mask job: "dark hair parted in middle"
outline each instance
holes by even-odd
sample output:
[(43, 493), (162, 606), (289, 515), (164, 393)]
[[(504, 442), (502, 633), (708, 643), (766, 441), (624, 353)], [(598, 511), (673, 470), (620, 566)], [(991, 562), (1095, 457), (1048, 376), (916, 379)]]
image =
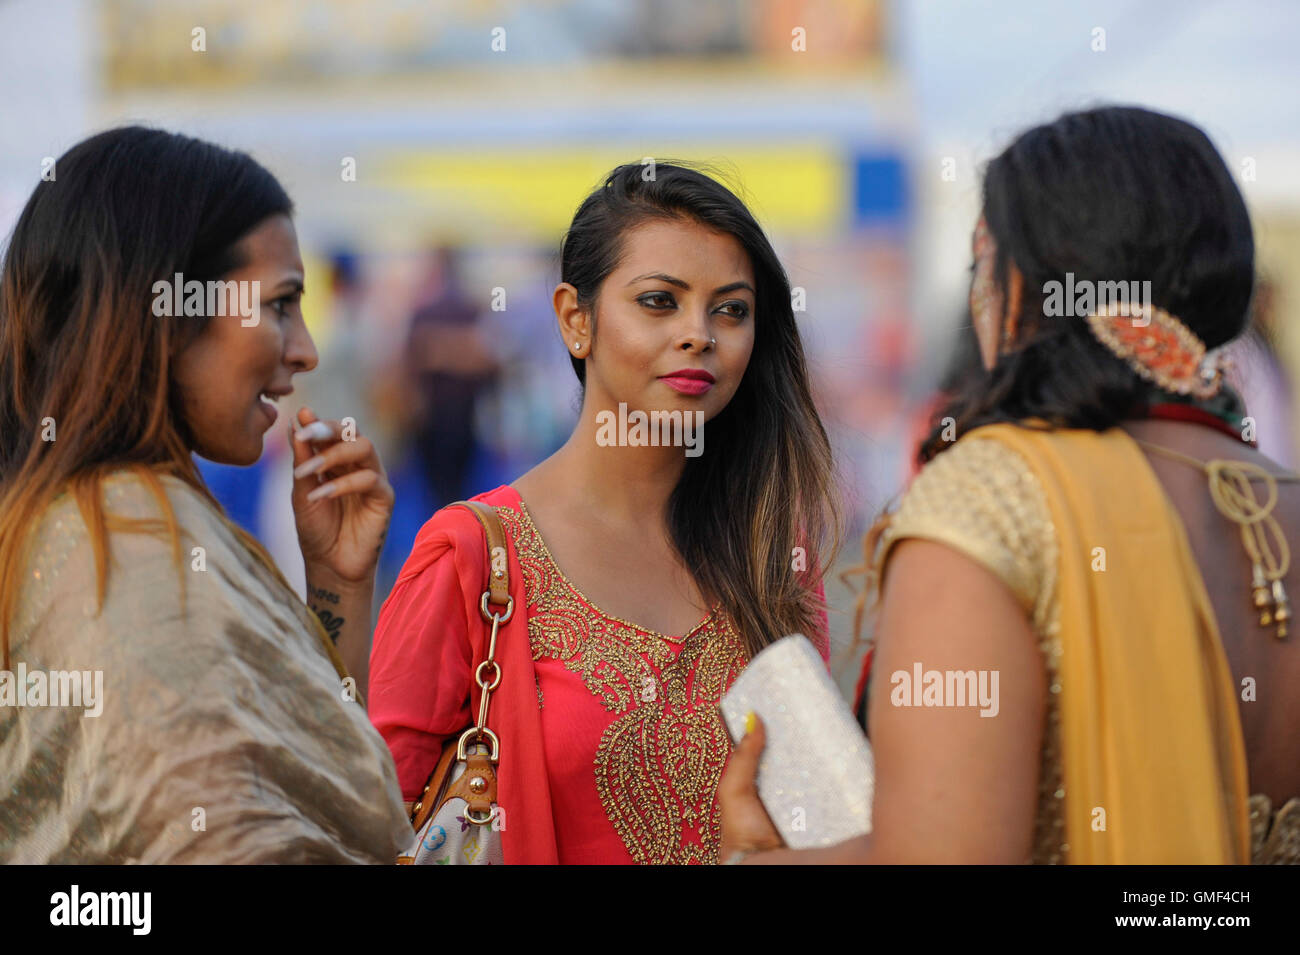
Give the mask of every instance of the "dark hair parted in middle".
[[(1182, 120), (1136, 107), (1106, 107), (1068, 114), (1024, 133), (986, 167), (982, 213), (997, 247), (995, 278), (1006, 302), (1012, 263), (1024, 277), (1017, 340), (992, 369), (938, 415), (954, 417), (959, 435), (984, 424), (1040, 418), (1055, 427), (1104, 430), (1142, 412), (1154, 389), (1095, 339), (1082, 317), (1045, 316), (1046, 283), (1063, 283), (1070, 272), (1075, 283), (1150, 282), (1151, 303), (1176, 316), (1211, 349), (1229, 342), (1245, 329), (1254, 278), (1254, 242), (1245, 203), (1224, 161), (1203, 131)], [(949, 446), (938, 425), (920, 449), (925, 462)]]
[[(724, 606), (752, 654), (789, 633), (815, 633), (824, 604), (807, 584), (808, 576), (793, 569), (795, 547), (805, 548), (809, 571), (828, 568), (839, 545), (841, 531), (830, 444), (813, 402), (804, 352), (792, 308), (789, 280), (765, 233), (740, 199), (713, 178), (681, 163), (656, 162), (651, 180), (640, 164), (622, 164), (581, 204), (563, 241), (560, 279), (576, 288), (579, 305), (590, 312), (593, 340), (599, 341), (598, 295), (602, 282), (619, 265), (626, 231), (650, 219), (683, 219), (734, 237), (748, 254), (756, 280), (754, 344), (749, 364), (730, 403), (709, 424), (708, 451), (689, 459), (669, 502), (668, 522), (674, 545), (700, 587)], [(584, 377), (584, 363), (569, 355), (580, 382)]]

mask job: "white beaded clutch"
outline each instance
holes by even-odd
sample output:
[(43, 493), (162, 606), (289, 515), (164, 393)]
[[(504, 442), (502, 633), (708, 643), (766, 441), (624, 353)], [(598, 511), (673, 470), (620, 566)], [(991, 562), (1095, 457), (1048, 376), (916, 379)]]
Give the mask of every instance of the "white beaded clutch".
[(798, 634), (786, 637), (763, 649), (737, 677), (719, 705), (733, 741), (743, 739), (746, 714), (753, 710), (764, 723), (767, 743), (758, 768), (757, 791), (774, 825), (790, 848), (824, 847), (870, 832), (874, 777), (874, 763), (870, 745), (831, 678), (820, 655), (807, 638)]

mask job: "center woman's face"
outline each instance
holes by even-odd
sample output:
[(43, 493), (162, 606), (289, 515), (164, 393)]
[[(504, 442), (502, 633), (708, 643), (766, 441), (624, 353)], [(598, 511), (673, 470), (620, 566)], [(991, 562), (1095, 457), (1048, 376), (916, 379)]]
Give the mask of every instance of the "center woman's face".
[(274, 403), (292, 390), (291, 379), (295, 373), (312, 370), (319, 360), (300, 308), (304, 272), (293, 223), (286, 215), (276, 215), (265, 220), (238, 243), (244, 265), (222, 277), (223, 282), (260, 283), (260, 307), (248, 318), (237, 313), (213, 315), (202, 333), (178, 355), (174, 374), (186, 422), (193, 440), (193, 451), (214, 462), (250, 466), (262, 455), (263, 436), (279, 415)]
[(648, 220), (624, 234), (622, 261), (602, 284), (598, 297), (595, 336), (586, 369), (588, 396), (613, 403), (626, 402), (630, 410), (703, 411), (705, 421), (719, 413), (734, 396), (751, 357), (755, 336), (755, 278), (748, 254), (735, 238), (686, 219)]

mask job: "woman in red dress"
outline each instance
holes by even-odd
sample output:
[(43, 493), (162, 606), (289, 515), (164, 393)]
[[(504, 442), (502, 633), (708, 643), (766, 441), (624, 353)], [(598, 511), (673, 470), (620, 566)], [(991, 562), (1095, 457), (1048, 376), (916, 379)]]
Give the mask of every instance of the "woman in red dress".
[[(559, 328), (583, 391), (579, 422), (562, 449), (514, 482), (475, 497), (495, 508), (506, 534), (515, 613), (499, 632), (496, 655), (503, 677), (491, 700), (491, 723), (500, 740), (498, 802), (507, 822), (500, 835), (506, 863), (716, 863), (721, 824), (715, 792), (731, 745), (716, 704), (754, 652), (789, 633), (803, 632), (829, 656), (819, 550), (839, 546), (830, 447), (812, 398), (787, 277), (763, 231), (739, 199), (713, 179), (681, 165), (620, 165), (580, 207), (564, 241), (560, 283), (552, 296)], [(463, 507), (443, 508), (425, 525), (381, 613), (372, 649), (370, 716), (393, 752), (405, 799), (418, 798), (446, 740), (469, 724), (480, 699), (473, 673), (488, 637), (478, 607), (488, 576), (483, 530)]]

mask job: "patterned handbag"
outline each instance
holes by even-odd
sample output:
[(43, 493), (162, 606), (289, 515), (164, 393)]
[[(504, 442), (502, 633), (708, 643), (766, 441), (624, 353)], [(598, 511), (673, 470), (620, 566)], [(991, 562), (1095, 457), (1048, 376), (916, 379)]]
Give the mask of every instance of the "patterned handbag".
[(503, 865), (501, 832), (505, 827), (504, 812), (496, 805), (499, 738), (487, 725), (490, 700), (501, 679), (501, 668), (494, 658), (499, 627), (513, 617), (514, 604), (509, 592), (508, 564), (504, 530), (494, 508), (478, 501), (461, 501), (448, 506), (467, 507), (481, 522), (486, 536), (489, 568), (489, 586), (480, 599), (480, 612), (491, 629), (486, 655), (475, 670), (475, 679), (482, 691), (477, 721), (445, 743), (439, 759), (410, 815), (415, 837), (404, 854), (398, 856), (398, 864)]

